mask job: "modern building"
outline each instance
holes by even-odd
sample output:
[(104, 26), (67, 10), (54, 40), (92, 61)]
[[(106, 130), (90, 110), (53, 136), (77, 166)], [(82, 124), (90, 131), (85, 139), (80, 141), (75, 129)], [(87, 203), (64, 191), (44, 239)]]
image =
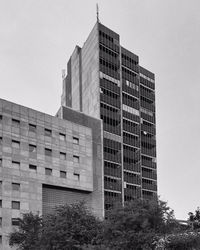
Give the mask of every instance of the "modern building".
[(61, 100), (62, 106), (67, 106), (103, 121), (103, 143), (104, 177), (104, 187), (105, 209), (111, 207), (115, 202), (119, 202), (123, 203), (135, 198), (141, 198), (148, 199), (156, 197), (157, 191), (156, 142), (155, 99), (155, 79), (154, 74), (140, 65), (138, 56), (120, 45), (120, 36), (97, 21), (82, 48), (77, 45), (67, 64), (67, 75), (63, 75), (63, 92)]
[(0, 99), (0, 249), (7, 250), (11, 248), (8, 245), (8, 235), (18, 223), (18, 218), (24, 213), (31, 211), (35, 213), (45, 214), (51, 211), (55, 206), (84, 200), (86, 204), (93, 212), (97, 217), (104, 217), (103, 183), (102, 138), (102, 123), (100, 119), (94, 118), (66, 107), (61, 107), (57, 114), (57, 118), (26, 107)]

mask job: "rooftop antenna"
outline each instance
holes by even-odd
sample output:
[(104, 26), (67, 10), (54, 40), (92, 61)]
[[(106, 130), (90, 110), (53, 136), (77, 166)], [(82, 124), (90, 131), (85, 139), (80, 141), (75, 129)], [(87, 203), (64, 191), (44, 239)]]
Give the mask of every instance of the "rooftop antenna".
[(96, 7), (96, 12), (97, 18), (97, 22), (99, 22), (99, 7), (97, 2)]

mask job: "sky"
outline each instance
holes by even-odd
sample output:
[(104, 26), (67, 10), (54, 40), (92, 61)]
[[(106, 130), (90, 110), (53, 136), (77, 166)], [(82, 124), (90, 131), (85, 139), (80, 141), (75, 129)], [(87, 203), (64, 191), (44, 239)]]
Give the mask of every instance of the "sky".
[[(139, 56), (140, 65), (155, 73), (156, 79), (157, 158), (158, 166), (158, 193), (161, 199), (167, 201), (169, 206), (174, 209), (176, 218), (181, 219), (187, 219), (189, 211), (194, 211), (200, 204), (200, 197), (198, 193), (200, 189), (200, 14), (200, 0), (99, 0), (99, 17), (101, 23), (120, 34), (121, 45)], [(60, 105), (60, 99), (62, 88), (62, 69), (66, 69), (67, 62), (76, 45), (82, 46), (96, 21), (96, 1), (88, 0), (0, 0), (0, 98), (4, 99), (53, 115), (57, 112)]]

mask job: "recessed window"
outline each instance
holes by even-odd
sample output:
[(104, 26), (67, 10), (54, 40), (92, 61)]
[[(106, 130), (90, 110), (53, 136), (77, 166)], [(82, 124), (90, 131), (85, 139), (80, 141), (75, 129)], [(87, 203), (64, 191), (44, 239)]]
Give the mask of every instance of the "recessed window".
[(60, 152), (60, 159), (62, 160), (66, 160), (66, 153), (62, 152)]
[(66, 139), (66, 135), (62, 133), (59, 133), (59, 137), (61, 141), (65, 141)]
[(20, 120), (14, 119), (12, 119), (12, 125), (18, 127), (20, 126)]
[(74, 176), (76, 180), (79, 180), (80, 178), (80, 174), (78, 173), (74, 173)]
[(17, 218), (12, 218), (12, 226), (19, 226), (19, 219)]
[(20, 184), (18, 183), (12, 183), (12, 190), (15, 191), (19, 191), (20, 189)]
[(73, 137), (73, 144), (79, 144), (79, 138), (75, 137)]
[(29, 124), (29, 131), (35, 133), (36, 131), (36, 125), (32, 124)]
[(4, 116), (0, 115), (0, 123), (2, 121), (3, 117)]
[(0, 158), (0, 167), (2, 167), (2, 158)]
[(29, 144), (29, 152), (31, 153), (35, 153), (36, 151), (36, 145)]
[(51, 158), (52, 154), (52, 150), (47, 148), (45, 148), (45, 154), (46, 156), (50, 156)]
[(75, 163), (79, 163), (79, 156), (73, 155), (73, 160)]
[(18, 201), (12, 201), (12, 209), (20, 210), (20, 202)]
[(2, 227), (2, 217), (0, 217), (0, 227)]
[(15, 148), (19, 149), (20, 147), (20, 142), (15, 140), (12, 140), (12, 147)]
[(66, 171), (60, 171), (60, 177), (62, 178), (66, 178)]
[(51, 136), (52, 134), (52, 130), (48, 129), (45, 128), (45, 136)]
[(0, 191), (2, 191), (2, 181), (0, 181)]
[(32, 164), (30, 164), (29, 167), (29, 169), (36, 171), (37, 170), (37, 166)]
[(0, 235), (0, 244), (2, 244), (2, 235)]
[(20, 162), (14, 161), (12, 161), (12, 167), (15, 168), (19, 168), (20, 166)]
[(3, 141), (2, 137), (0, 137), (0, 145), (2, 145)]
[(0, 208), (2, 208), (2, 200), (0, 200)]
[(51, 176), (52, 174), (52, 169), (49, 168), (45, 168), (45, 175), (47, 175)]

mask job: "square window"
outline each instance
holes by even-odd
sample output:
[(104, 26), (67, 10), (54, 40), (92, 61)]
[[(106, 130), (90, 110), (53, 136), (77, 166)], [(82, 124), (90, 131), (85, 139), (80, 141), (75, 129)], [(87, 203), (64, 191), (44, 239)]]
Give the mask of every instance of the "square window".
[(18, 183), (12, 183), (12, 190), (15, 191), (19, 191), (20, 189), (20, 184)]
[(60, 159), (62, 160), (66, 160), (66, 153), (62, 152), (60, 152)]
[(80, 174), (76, 173), (74, 173), (74, 176), (76, 180), (79, 180), (80, 176)]
[(52, 135), (52, 131), (50, 129), (46, 129), (45, 127), (45, 136), (51, 136)]
[(79, 138), (75, 137), (73, 137), (73, 144), (79, 144)]
[(12, 161), (12, 167), (17, 168), (21, 167), (20, 166), (20, 162), (14, 161)]
[(60, 177), (62, 178), (66, 178), (66, 171), (60, 171)]
[(65, 141), (66, 139), (66, 135), (62, 133), (59, 133), (59, 137), (61, 141)]
[(17, 218), (12, 218), (12, 226), (19, 226), (19, 219)]
[(79, 163), (79, 156), (73, 155), (73, 160), (75, 163)]
[(0, 200), (0, 208), (2, 208), (2, 200)]
[(37, 166), (32, 164), (30, 164), (29, 167), (29, 169), (36, 171), (37, 170)]
[(20, 210), (20, 202), (18, 201), (12, 201), (12, 209)]
[(19, 127), (20, 125), (20, 120), (14, 119), (12, 119), (12, 125), (16, 127)]
[(49, 168), (45, 168), (45, 175), (47, 175), (51, 176), (52, 174), (52, 169)]
[(36, 145), (29, 144), (29, 152), (31, 153), (35, 153), (36, 151)]
[(45, 148), (45, 154), (46, 156), (50, 156), (51, 158), (52, 154), (52, 150), (47, 148)]
[(15, 140), (12, 140), (12, 147), (15, 148), (19, 149), (20, 147), (20, 142)]
[(36, 130), (36, 125), (32, 124), (29, 124), (29, 130), (30, 132), (34, 132), (35, 134)]

